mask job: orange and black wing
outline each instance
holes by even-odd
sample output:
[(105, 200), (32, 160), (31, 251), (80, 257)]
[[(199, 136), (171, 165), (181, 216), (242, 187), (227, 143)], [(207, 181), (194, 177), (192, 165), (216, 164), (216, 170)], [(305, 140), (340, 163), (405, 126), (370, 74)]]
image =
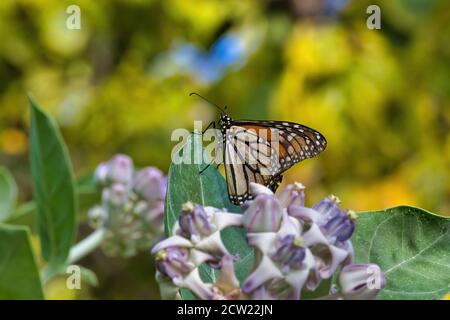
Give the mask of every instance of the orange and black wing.
[(308, 127), (296, 123), (276, 121), (263, 121), (244, 120), (240, 121), (234, 121), (232, 126), (227, 130), (224, 142), (224, 162), (230, 200), (237, 205), (252, 197), (249, 193), (249, 182), (255, 182), (266, 186), (275, 191), (282, 179), (282, 173), (298, 162), (316, 155), (326, 148), (326, 139), (318, 132)]

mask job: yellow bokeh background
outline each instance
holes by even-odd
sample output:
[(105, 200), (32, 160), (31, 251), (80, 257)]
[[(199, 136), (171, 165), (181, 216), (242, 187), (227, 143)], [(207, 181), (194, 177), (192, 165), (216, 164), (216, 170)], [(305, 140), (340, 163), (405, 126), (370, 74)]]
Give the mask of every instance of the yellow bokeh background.
[[(339, 195), (345, 208), (361, 211), (380, 209), (405, 204), (417, 206), (440, 215), (450, 215), (450, 25), (449, 21), (450, 3), (444, 0), (347, 1), (337, 10), (328, 1), (188, 0), (77, 1), (81, 15), (81, 30), (71, 30), (66, 27), (66, 9), (73, 1), (47, 0), (0, 1), (0, 143), (0, 164), (8, 167), (18, 182), (21, 203), (31, 199), (31, 181), (28, 157), (28, 110), (26, 93), (31, 92), (45, 109), (52, 114), (60, 126), (78, 176), (89, 175), (98, 163), (119, 152), (129, 154), (138, 166), (155, 165), (167, 172), (174, 142), (170, 141), (172, 130), (179, 128), (192, 129), (194, 120), (210, 121), (218, 118), (216, 110), (200, 100), (187, 96), (192, 91), (198, 92), (220, 105), (227, 105), (231, 117), (295, 121), (319, 130), (328, 140), (327, 150), (318, 157), (295, 166), (285, 174), (284, 183), (300, 181), (307, 186), (307, 200), (310, 205), (329, 194)], [(151, 281), (153, 266), (147, 254), (127, 263), (118, 260), (111, 263), (100, 254), (84, 262), (100, 269), (100, 283), (110, 283), (77, 295), (83, 297), (123, 298), (158, 297), (156, 287), (148, 291), (142, 281)], [(202, 81), (200, 76), (216, 72), (213, 65), (191, 65), (188, 71), (177, 66), (170, 54), (178, 45), (189, 43), (207, 56), (220, 37), (231, 32), (240, 35), (246, 44), (245, 57), (226, 68), (214, 80)], [(372, 3), (381, 7), (381, 30), (369, 30), (366, 25), (366, 9)], [(64, 292), (62, 279), (57, 279), (45, 289), (52, 298), (74, 298), (73, 292)], [(147, 274), (145, 280), (132, 274), (130, 270)], [(84, 225), (80, 234), (90, 232)], [(121, 280), (124, 271), (129, 274)]]

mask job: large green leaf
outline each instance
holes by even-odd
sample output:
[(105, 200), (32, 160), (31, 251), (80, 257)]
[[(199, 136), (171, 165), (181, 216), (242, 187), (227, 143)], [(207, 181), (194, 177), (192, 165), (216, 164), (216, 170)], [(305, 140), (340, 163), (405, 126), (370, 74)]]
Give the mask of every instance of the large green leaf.
[(24, 227), (0, 225), (0, 299), (43, 299), (43, 294), (38, 271), (30, 244), (28, 228)]
[(17, 197), (17, 186), (14, 179), (10, 173), (6, 168), (0, 167), (0, 221), (5, 221), (9, 218), (16, 203)]
[[(76, 188), (78, 203), (78, 217), (77, 215), (78, 222), (86, 221), (88, 210), (100, 202), (101, 195), (96, 188), (93, 182), (93, 176), (91, 171), (89, 174), (82, 175), (76, 179)], [(34, 201), (30, 201), (22, 204), (15, 208), (11, 214), (9, 214), (6, 220), (9, 224), (13, 224), (28, 225), (32, 223), (31, 219), (26, 216), (30, 215), (34, 215), (36, 211), (36, 206)]]
[[(169, 170), (168, 187), (166, 198), (165, 221), (166, 234), (170, 236), (172, 227), (179, 215), (183, 203), (190, 201), (206, 206), (211, 206), (219, 208), (225, 208), (229, 211), (235, 213), (241, 213), (241, 209), (233, 205), (228, 199), (226, 181), (212, 165), (201, 174), (199, 174), (200, 170), (207, 165), (180, 163), (182, 164), (172, 164)], [(240, 282), (244, 280), (249, 272), (253, 261), (253, 251), (247, 244), (244, 231), (239, 228), (227, 228), (221, 232), (222, 240), (231, 254), (240, 256), (235, 265), (236, 274)], [(197, 156), (201, 155), (203, 151), (201, 140), (199, 135), (191, 135), (186, 145), (191, 147), (181, 149), (180, 156), (184, 152), (189, 152), (192, 162), (194, 162), (194, 153), (198, 151)], [(207, 282), (214, 282), (218, 275), (216, 271), (203, 264), (200, 268), (200, 274), (203, 280)], [(183, 297), (187, 298), (187, 293), (183, 290)]]
[(75, 221), (76, 207), (75, 186), (71, 164), (66, 147), (57, 127), (50, 117), (43, 112), (34, 100), (30, 98), (31, 110), (31, 129), (30, 136), (31, 140), (30, 153), (31, 168), (33, 181), (34, 198), (37, 205), (37, 214), (40, 239), (44, 258), (49, 262), (49, 269), (53, 270), (60, 269), (65, 263), (75, 235)]
[(386, 287), (380, 294), (380, 299), (439, 299), (449, 291), (450, 279), (450, 219), (443, 218), (414, 207), (401, 206), (381, 211), (360, 213), (357, 222), (357, 226), (353, 241), (357, 262), (378, 264), (385, 273), (386, 281)]

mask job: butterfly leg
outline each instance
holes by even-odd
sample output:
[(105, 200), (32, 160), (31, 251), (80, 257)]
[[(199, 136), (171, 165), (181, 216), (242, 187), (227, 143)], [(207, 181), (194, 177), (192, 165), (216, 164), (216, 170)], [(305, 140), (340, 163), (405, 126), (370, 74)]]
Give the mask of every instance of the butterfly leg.
[(216, 124), (215, 121), (211, 121), (213, 122), (210, 122), (208, 126), (201, 132), (203, 133), (192, 132), (192, 134), (203, 135), (209, 128), (213, 127), (214, 129), (216, 128)]

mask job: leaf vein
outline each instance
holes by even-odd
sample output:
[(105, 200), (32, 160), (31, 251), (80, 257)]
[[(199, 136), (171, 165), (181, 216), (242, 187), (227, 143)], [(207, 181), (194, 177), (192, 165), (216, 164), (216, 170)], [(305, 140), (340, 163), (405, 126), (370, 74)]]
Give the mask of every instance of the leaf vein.
[(386, 271), (385, 270), (385, 274), (387, 274), (391, 272), (399, 267), (404, 264), (410, 262), (410, 261), (415, 259), (418, 257), (427, 250), (431, 248), (445, 236), (449, 234), (450, 228), (449, 231), (446, 232), (437, 238), (432, 242), (417, 253), (413, 256), (393, 266)]

